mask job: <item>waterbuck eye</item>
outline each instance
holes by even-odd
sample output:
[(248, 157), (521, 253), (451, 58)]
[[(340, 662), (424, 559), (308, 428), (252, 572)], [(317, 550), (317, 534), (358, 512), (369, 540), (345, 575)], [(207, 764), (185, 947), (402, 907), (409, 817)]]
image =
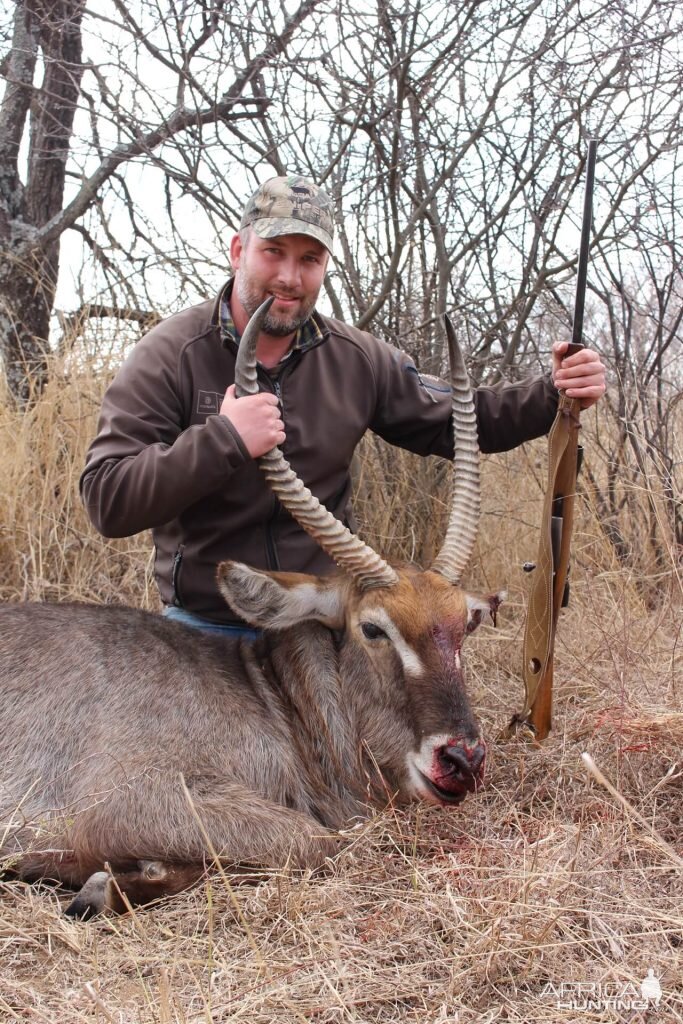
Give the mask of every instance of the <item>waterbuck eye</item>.
[(361, 625), (362, 632), (365, 637), (370, 640), (377, 639), (381, 637), (385, 637), (388, 635), (380, 627), (370, 622), (363, 622)]

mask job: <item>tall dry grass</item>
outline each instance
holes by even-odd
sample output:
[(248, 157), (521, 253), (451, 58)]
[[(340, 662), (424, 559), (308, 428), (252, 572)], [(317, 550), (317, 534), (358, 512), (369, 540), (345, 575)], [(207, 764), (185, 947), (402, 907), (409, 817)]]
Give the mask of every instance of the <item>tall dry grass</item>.
[(121, 541), (102, 538), (93, 529), (79, 499), (78, 484), (89, 442), (94, 437), (102, 394), (107, 377), (84, 371), (73, 377), (56, 361), (51, 381), (38, 401), (24, 414), (11, 403), (0, 404), (0, 441), (4, 455), (0, 464), (0, 600), (81, 600), (108, 603), (129, 603), (155, 609), (158, 603), (149, 570), (151, 545), (148, 535), (141, 535)]
[[(78, 925), (59, 916), (66, 897), (52, 888), (0, 882), (0, 1022), (162, 1024), (200, 1022), (484, 1022), (683, 1021), (683, 680), (681, 646), (681, 583), (676, 556), (650, 580), (618, 562), (586, 492), (579, 501), (573, 560), (571, 605), (563, 614), (557, 642), (554, 732), (542, 748), (495, 739), (523, 698), (519, 673), (525, 597), (529, 582), (520, 565), (535, 555), (545, 462), (544, 443), (536, 442), (525, 450), (485, 459), (482, 525), (469, 579), (474, 589), (510, 591), (498, 630), (480, 630), (469, 642), (469, 684), (491, 743), (488, 787), (455, 811), (389, 809), (348, 834), (348, 845), (323, 879), (278, 873), (256, 887), (241, 887), (214, 874), (206, 884), (157, 908)], [(93, 434), (103, 381), (92, 374), (56, 373), (44, 396), (28, 414), (0, 408), (0, 595), (2, 599), (115, 601), (155, 608), (148, 537), (113, 542), (97, 537), (81, 509), (76, 487), (87, 444)], [(442, 464), (393, 452), (368, 438), (356, 468), (357, 506), (365, 537), (390, 557), (427, 561), (439, 544), (447, 506), (448, 479)], [(650, 967), (661, 980), (663, 998), (656, 1015), (632, 1004)], [(580, 756), (586, 750), (611, 781), (617, 795), (596, 782)], [(566, 986), (572, 982), (595, 986), (580, 998), (597, 1004), (587, 1009)], [(585, 418), (587, 457), (595, 417)]]

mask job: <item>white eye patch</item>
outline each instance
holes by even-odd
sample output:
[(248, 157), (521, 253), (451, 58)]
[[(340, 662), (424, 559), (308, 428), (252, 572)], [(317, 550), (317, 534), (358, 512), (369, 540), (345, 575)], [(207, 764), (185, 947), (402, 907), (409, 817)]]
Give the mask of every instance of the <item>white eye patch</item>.
[(392, 643), (401, 661), (405, 674), (414, 677), (421, 677), (424, 673), (424, 667), (419, 657), (412, 647), (407, 643), (400, 631), (384, 608), (375, 608), (363, 613), (363, 621), (371, 623), (383, 631)]

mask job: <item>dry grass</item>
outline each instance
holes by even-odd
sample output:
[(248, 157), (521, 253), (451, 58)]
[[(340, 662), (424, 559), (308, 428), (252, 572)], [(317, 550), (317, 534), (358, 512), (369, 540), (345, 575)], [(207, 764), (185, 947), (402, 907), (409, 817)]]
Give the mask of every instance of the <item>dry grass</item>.
[(24, 416), (9, 406), (0, 404), (0, 441), (4, 455), (0, 463), (0, 600), (84, 600), (102, 603), (133, 603), (149, 608), (157, 608), (157, 597), (149, 572), (151, 546), (147, 534), (117, 542), (99, 537), (89, 522), (78, 496), (78, 481), (85, 459), (85, 451), (95, 432), (103, 385), (102, 381), (82, 373), (74, 380), (57, 373), (39, 402)]
[[(538, 443), (527, 451), (487, 460), (480, 551), (472, 570), (473, 584), (491, 590), (507, 584), (510, 597), (498, 631), (482, 630), (469, 642), (470, 684), (492, 745), (487, 789), (454, 811), (389, 809), (349, 834), (349, 844), (322, 878), (276, 875), (257, 886), (229, 886), (218, 876), (187, 894), (128, 917), (76, 924), (59, 915), (69, 896), (49, 888), (5, 883), (0, 906), (0, 1022), (156, 1024), (207, 1022), (519, 1022), (683, 1021), (683, 680), (680, 631), (681, 591), (675, 563), (660, 581), (661, 602), (643, 596), (642, 581), (616, 564), (588, 503), (582, 501), (576, 535), (571, 608), (565, 610), (557, 644), (555, 729), (542, 748), (494, 740), (522, 699), (519, 669), (526, 578), (519, 565), (534, 555), (544, 452)], [(0, 432), (4, 455), (0, 472), (0, 592), (3, 598), (82, 599), (154, 605), (146, 538), (114, 543), (95, 537), (78, 504), (76, 482), (98, 406), (98, 385), (81, 379), (57, 383), (28, 417), (0, 410)], [(391, 477), (391, 489), (378, 504), (358, 503), (367, 533), (385, 552), (426, 558), (439, 540), (444, 486), (435, 481), (436, 466), (378, 453), (368, 444), (360, 469), (361, 499), (377, 487), (379, 468)], [(664, 994), (658, 1013), (625, 1008), (563, 1009), (549, 987), (571, 982), (598, 983), (631, 999), (650, 967), (660, 979)], [(595, 782), (580, 756), (587, 750), (624, 800)]]

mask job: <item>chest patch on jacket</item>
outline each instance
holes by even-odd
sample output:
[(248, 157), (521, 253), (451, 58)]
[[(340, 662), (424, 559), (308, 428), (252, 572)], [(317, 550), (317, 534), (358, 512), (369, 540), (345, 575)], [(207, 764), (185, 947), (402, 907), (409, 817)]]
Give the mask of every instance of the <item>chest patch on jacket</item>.
[(203, 390), (199, 390), (197, 394), (196, 413), (200, 415), (209, 415), (218, 414), (223, 399), (223, 395), (209, 391)]

